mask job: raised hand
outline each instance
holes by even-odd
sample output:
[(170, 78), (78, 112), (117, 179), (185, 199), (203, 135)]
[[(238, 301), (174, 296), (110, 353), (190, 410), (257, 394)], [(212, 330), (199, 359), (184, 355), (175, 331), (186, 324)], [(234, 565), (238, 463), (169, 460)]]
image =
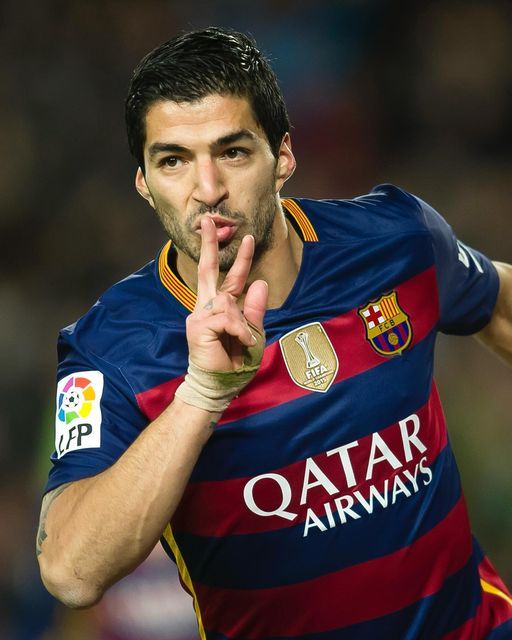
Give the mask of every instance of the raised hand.
[(266, 283), (260, 280), (251, 284), (246, 293), (242, 312), (236, 303), (243, 292), (250, 271), (254, 250), (254, 240), (252, 236), (244, 236), (235, 260), (222, 285), (218, 287), (219, 272), (218, 247), (215, 224), (206, 215), (201, 221), (201, 252), (198, 268), (198, 280), (197, 301), (194, 311), (187, 319), (187, 339), (189, 347), (189, 369), (185, 381), (179, 388), (176, 395), (189, 404), (213, 411), (223, 411), (229, 403), (254, 376), (261, 361), (264, 346), (263, 321), (268, 292)]

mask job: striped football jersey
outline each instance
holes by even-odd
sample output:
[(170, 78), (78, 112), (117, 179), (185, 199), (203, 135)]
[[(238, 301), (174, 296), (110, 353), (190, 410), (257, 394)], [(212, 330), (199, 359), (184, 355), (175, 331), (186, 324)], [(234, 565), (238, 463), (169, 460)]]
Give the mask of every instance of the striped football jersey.
[[(162, 544), (179, 568), (182, 583), (192, 596), (201, 640), (493, 639), (512, 637), (512, 599), (471, 533), (459, 477), (433, 375), (433, 356), (437, 332), (464, 335), (477, 332), (489, 322), (497, 296), (498, 278), (492, 263), (483, 255), (457, 241), (449, 225), (425, 202), (391, 185), (380, 185), (367, 195), (350, 200), (283, 199), (284, 210), (305, 244), (297, 281), (283, 305), (265, 314), (266, 346), (261, 367), (252, 382), (231, 403), (199, 457), (177, 511), (163, 533)], [(197, 298), (176, 273), (174, 247), (169, 241), (154, 261), (107, 291), (86, 315), (60, 333), (55, 454), (47, 488), (98, 473), (114, 463), (140, 433), (171, 401), (188, 368), (185, 320)]]

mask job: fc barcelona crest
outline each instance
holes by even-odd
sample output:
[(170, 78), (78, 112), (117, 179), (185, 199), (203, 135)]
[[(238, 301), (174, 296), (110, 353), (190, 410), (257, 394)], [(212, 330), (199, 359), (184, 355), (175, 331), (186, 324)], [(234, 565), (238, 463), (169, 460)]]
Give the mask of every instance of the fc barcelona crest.
[(389, 294), (385, 295), (363, 307), (358, 312), (365, 325), (367, 339), (375, 350), (383, 356), (390, 356), (402, 353), (410, 344), (412, 337), (412, 328), (409, 321), (409, 317), (399, 305), (397, 294), (394, 290)]
[(314, 322), (296, 329), (281, 337), (279, 342), (285, 363), (290, 376), (297, 385), (310, 391), (325, 392), (330, 388), (338, 370), (338, 359), (333, 346), (322, 325), (318, 322)]

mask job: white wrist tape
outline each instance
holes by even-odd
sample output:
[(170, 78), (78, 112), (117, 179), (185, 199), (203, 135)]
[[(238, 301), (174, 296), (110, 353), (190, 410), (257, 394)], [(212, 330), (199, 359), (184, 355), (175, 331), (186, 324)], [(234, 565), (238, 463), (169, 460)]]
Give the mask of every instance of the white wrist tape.
[(249, 347), (244, 347), (244, 359), (243, 364), (240, 368), (228, 371), (214, 371), (206, 370), (198, 366), (189, 359), (188, 370), (183, 383), (179, 386), (175, 393), (183, 402), (213, 412), (223, 412), (235, 396), (252, 380), (260, 365), (264, 349), (264, 333), (260, 332), (254, 325), (248, 323), (256, 340), (256, 345)]

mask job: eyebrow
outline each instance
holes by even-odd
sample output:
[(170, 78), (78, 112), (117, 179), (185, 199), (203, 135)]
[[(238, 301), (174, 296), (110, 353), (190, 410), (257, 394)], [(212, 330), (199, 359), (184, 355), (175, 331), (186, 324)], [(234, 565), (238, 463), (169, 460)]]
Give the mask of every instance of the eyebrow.
[(149, 147), (148, 152), (150, 158), (154, 158), (157, 154), (162, 152), (181, 153), (187, 152), (189, 150), (185, 147), (177, 144), (171, 143), (155, 142)]
[(224, 146), (238, 142), (242, 140), (246, 140), (255, 141), (257, 137), (254, 133), (247, 129), (240, 129), (240, 130), (222, 137), (209, 146), (213, 147), (219, 147)]
[[(257, 137), (254, 133), (247, 129), (241, 129), (237, 131), (226, 135), (219, 138), (210, 144), (210, 149), (214, 149), (232, 144), (244, 140), (255, 141)], [(186, 147), (175, 143), (155, 142), (148, 148), (149, 157), (154, 158), (159, 153), (165, 152), (168, 153), (185, 153), (190, 150)]]

